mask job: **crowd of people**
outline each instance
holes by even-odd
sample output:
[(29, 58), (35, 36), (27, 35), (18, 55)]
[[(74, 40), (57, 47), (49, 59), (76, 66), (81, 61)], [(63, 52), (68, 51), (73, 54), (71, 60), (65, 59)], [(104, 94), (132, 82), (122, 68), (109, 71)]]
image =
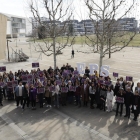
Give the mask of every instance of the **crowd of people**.
[[(119, 112), (122, 117), (123, 107), (124, 104), (126, 109), (126, 114), (124, 117), (130, 118), (130, 112), (134, 113), (134, 119), (136, 122), (140, 111), (140, 83), (137, 84), (137, 87), (135, 87), (135, 92), (133, 92), (133, 88), (134, 84), (133, 81), (127, 81), (122, 78), (124, 77), (117, 78), (115, 76), (116, 82), (114, 85), (110, 77), (102, 77), (95, 71), (95, 75), (90, 75), (90, 70), (86, 67), (84, 76), (74, 72), (78, 70), (72, 67), (68, 63), (60, 68), (60, 70), (57, 66), (55, 70), (50, 66), (49, 70), (45, 70), (41, 73), (39, 68), (37, 69), (31, 70), (31, 72), (22, 70), (18, 70), (18, 72), (12, 73), (12, 70), (8, 73), (4, 72), (3, 74), (0, 74), (0, 83), (3, 82), (5, 83), (5, 86), (0, 86), (0, 103), (3, 107), (2, 99), (4, 98), (10, 100), (16, 99), (16, 107), (18, 108), (20, 103), (23, 112), (27, 103), (27, 108), (32, 108), (32, 110), (36, 110), (36, 103), (39, 103), (40, 108), (44, 108), (44, 105), (51, 108), (53, 106), (59, 108), (61, 104), (62, 107), (66, 106), (69, 104), (73, 104), (79, 107), (88, 107), (89, 104), (91, 109), (97, 108), (101, 110), (106, 111), (106, 104), (107, 106), (107, 112), (111, 112), (113, 108), (112, 106), (114, 97), (115, 95), (116, 111), (116, 118)], [(6, 83), (10, 81), (18, 81), (18, 86), (14, 87), (8, 87)], [(23, 81), (23, 75), (33, 75), (32, 81)], [(40, 78), (44, 77), (43, 82)], [(70, 73), (64, 73), (69, 70)], [(39, 89), (43, 89), (41, 92), (39, 92)], [(68, 89), (63, 91), (63, 88)], [(72, 90), (71, 87), (75, 87)], [(56, 82), (59, 81), (59, 84)], [(50, 88), (53, 87), (53, 90)]]

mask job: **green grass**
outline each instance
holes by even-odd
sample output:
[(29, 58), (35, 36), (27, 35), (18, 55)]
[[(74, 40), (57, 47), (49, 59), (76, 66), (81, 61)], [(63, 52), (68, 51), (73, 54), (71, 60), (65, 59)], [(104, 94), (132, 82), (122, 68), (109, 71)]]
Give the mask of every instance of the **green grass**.
[[(88, 37), (83, 36), (76, 36), (74, 40), (74, 44), (78, 44), (83, 45), (87, 44), (85, 43), (85, 39), (88, 44), (92, 44), (92, 42), (88, 39), (86, 38)], [(125, 41), (127, 42), (130, 38), (130, 36), (128, 36), (132, 33), (128, 32), (128, 34), (127, 34), (121, 38), (120, 37), (118, 38), (114, 38), (113, 37), (112, 42), (119, 41), (119, 43), (115, 45), (122, 45), (124, 44), (120, 41)], [(140, 46), (140, 34), (136, 34), (136, 35), (133, 39), (129, 44), (128, 46)], [(59, 37), (55, 40), (57, 41), (55, 42), (66, 43), (67, 39), (66, 37)], [(53, 42), (51, 38), (49, 38), (42, 40), (37, 39), (34, 41), (38, 42), (43, 42), (45, 41), (51, 43)], [(89, 38), (94, 39), (92, 40), (96, 40), (96, 36), (95, 35), (90, 35)], [(73, 38), (74, 37), (70, 37), (69, 40), (68, 44), (69, 43), (71, 43), (71, 42)], [(29, 39), (29, 41), (33, 41), (35, 40), (33, 39)], [(107, 44), (106, 42), (103, 43)]]

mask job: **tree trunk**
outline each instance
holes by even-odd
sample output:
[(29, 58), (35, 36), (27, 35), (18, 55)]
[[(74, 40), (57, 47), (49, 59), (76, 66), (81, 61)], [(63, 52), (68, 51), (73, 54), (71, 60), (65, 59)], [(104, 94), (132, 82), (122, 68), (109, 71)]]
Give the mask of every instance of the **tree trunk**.
[(103, 46), (101, 46), (100, 51), (100, 57), (99, 70), (99, 74), (100, 76), (101, 69), (103, 58)]
[(109, 58), (111, 58), (111, 40), (109, 38)]
[(54, 60), (54, 71), (56, 68), (56, 56), (55, 43), (55, 37), (53, 40), (53, 48)]

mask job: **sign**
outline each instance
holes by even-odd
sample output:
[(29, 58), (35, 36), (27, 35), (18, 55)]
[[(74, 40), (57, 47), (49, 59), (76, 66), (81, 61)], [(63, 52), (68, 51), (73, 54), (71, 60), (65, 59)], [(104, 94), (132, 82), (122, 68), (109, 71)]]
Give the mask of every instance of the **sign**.
[(85, 83), (83, 82), (87, 79), (83, 79), (82, 78), (81, 83)]
[(45, 88), (37, 88), (37, 94), (44, 93), (45, 93)]
[(22, 75), (22, 82), (27, 82), (28, 80), (28, 76), (26, 75)]
[(104, 81), (102, 80), (98, 80), (98, 82), (101, 82), (99, 83), (104, 84)]
[(8, 88), (12, 88), (13, 86), (12, 87), (12, 82), (10, 81), (11, 82), (7, 82), (7, 86)]
[(28, 75), (27, 78), (28, 76), (28, 81), (32, 81), (33, 79), (33, 75)]
[(4, 82), (0, 82), (0, 86), (3, 87), (5, 86), (5, 83)]
[(68, 87), (62, 87), (61, 90), (62, 93), (67, 93), (68, 91)]
[(28, 85), (29, 87), (32, 83), (33, 85), (33, 81), (28, 81)]
[(32, 63), (32, 68), (36, 68), (39, 67), (39, 63)]
[(18, 81), (16, 80), (17, 81), (12, 81), (12, 85), (13, 87), (17, 87), (18, 85)]
[(124, 98), (120, 97), (116, 97), (116, 102), (119, 103), (124, 103)]
[(95, 76), (90, 76), (90, 80), (95, 79), (97, 77)]
[(51, 92), (55, 91), (55, 86), (51, 86), (50, 88), (49, 86), (49, 91)]
[(112, 82), (110, 81), (105, 81), (105, 85), (106, 85), (110, 86)]
[(71, 82), (74, 83), (76, 79), (75, 77), (71, 77)]
[(34, 85), (35, 87), (39, 86), (39, 83), (35, 83)]
[(70, 74), (71, 74), (71, 70), (65, 70), (65, 73)]
[(77, 76), (79, 73), (78, 71), (73, 71), (73, 75)]
[(67, 73), (63, 72), (62, 75), (65, 77), (67, 77)]
[(113, 77), (118, 77), (119, 74), (114, 72), (113, 73)]
[(130, 77), (126, 76), (126, 81), (133, 81), (133, 77)]
[(22, 75), (26, 75), (26, 72), (22, 72)]
[(38, 71), (37, 74), (39, 75), (43, 75), (43, 71)]
[(2, 66), (1, 68), (0, 66), (0, 72), (6, 72), (6, 66)]
[(62, 81), (60, 80), (56, 80), (57, 85), (62, 85)]
[(40, 77), (40, 81), (44, 81), (45, 79), (45, 77)]
[(47, 84), (47, 82), (43, 82), (43, 85), (46, 86)]
[(75, 92), (76, 91), (76, 87), (74, 86), (70, 86), (69, 90)]

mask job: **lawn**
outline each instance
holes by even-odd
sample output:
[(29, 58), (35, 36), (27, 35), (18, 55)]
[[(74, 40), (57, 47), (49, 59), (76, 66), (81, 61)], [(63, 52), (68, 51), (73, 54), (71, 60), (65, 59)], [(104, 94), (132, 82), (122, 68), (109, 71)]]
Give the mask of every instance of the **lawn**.
[[(85, 36), (76, 36), (73, 43), (76, 44), (85, 45), (86, 43), (91, 44), (93, 43)], [(120, 42), (115, 45), (122, 45), (124, 44), (120, 41), (128, 41), (130, 37), (129, 34), (131, 33), (129, 33), (124, 36), (120, 38), (121, 37), (117, 38), (117, 37), (112, 39), (112, 43), (113, 42), (117, 41)], [(140, 34), (136, 34), (132, 41), (130, 42), (128, 46), (140, 46)], [(56, 40), (56, 42), (62, 43), (66, 43), (67, 41), (67, 37), (58, 37)], [(50, 43), (52, 43), (53, 42), (51, 38), (48, 38), (43, 40), (35, 39), (36, 42), (45, 42), (43, 41)], [(95, 41), (97, 39), (95, 35), (90, 35), (88, 36), (91, 40), (92, 39)], [(68, 43), (70, 44), (74, 37), (69, 37), (69, 39)], [(34, 39), (30, 39), (27, 41), (34, 41)], [(107, 44), (106, 41), (105, 44)]]

